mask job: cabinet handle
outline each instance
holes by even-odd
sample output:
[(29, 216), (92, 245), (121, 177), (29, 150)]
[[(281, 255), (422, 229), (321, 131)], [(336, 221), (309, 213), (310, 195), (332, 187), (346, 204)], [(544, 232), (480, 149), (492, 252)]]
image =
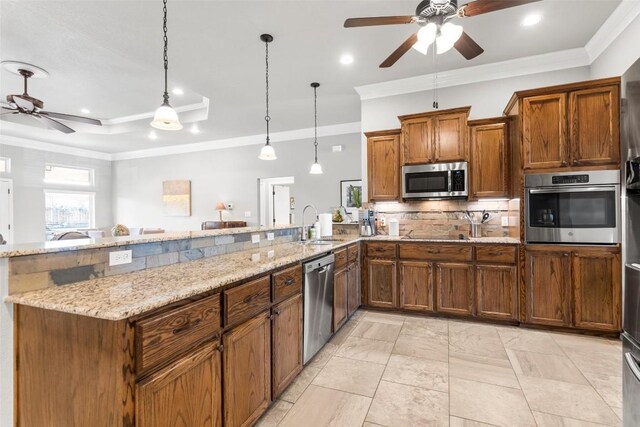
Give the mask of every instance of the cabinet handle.
[(279, 315), (281, 314), (281, 310), (279, 309), (274, 309), (274, 311), (275, 315)]
[(191, 328), (196, 326), (201, 323), (202, 319), (200, 318), (194, 321), (187, 324), (181, 327), (173, 329), (172, 334), (177, 335)]
[(569, 257), (569, 253), (564, 253), (563, 256), (565, 257)]
[(565, 160), (564, 160), (561, 162), (562, 166), (565, 166), (569, 163)]
[(291, 285), (295, 283), (295, 279), (293, 277), (289, 277), (289, 278), (285, 280), (284, 284), (287, 286)]
[(222, 353), (224, 349), (224, 345), (222, 344), (221, 344), (216, 347), (216, 351), (220, 352), (221, 353)]

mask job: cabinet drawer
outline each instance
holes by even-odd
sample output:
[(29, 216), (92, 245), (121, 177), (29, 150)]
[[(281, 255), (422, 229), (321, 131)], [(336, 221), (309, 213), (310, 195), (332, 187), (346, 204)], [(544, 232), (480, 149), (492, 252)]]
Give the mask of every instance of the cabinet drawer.
[(339, 269), (343, 267), (347, 264), (347, 249), (345, 248), (334, 252), (335, 260), (335, 270)]
[(400, 259), (434, 260), (435, 261), (472, 261), (472, 247), (465, 245), (428, 244), (416, 243), (399, 244)]
[(476, 259), (478, 262), (501, 263), (507, 263), (512, 264), (516, 263), (517, 247), (515, 246), (508, 246), (480, 246), (476, 247)]
[(377, 243), (366, 243), (366, 253), (367, 257), (380, 258), (396, 258), (396, 243)]
[(358, 246), (359, 245), (352, 245), (347, 248), (348, 262), (356, 261), (358, 258), (359, 253)]
[(258, 312), (267, 308), (270, 303), (270, 276), (266, 276), (228, 290), (224, 291), (224, 309), (225, 325), (229, 325), (250, 317)]
[(182, 352), (193, 345), (216, 335), (221, 328), (220, 294), (214, 295), (148, 319), (141, 320), (136, 323), (137, 360), (136, 369), (138, 373), (145, 371), (151, 367), (165, 361)]
[(302, 287), (302, 267), (298, 265), (273, 274), (274, 290), (274, 301), (280, 301), (290, 296), (301, 292)]

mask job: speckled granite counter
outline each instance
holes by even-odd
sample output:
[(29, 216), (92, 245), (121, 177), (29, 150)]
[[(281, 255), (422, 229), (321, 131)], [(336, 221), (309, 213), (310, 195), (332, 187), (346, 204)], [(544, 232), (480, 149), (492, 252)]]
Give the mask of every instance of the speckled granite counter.
[(304, 245), (297, 243), (288, 243), (253, 250), (249, 250), (204, 259), (91, 280), (34, 291), (11, 295), (5, 298), (5, 302), (30, 306), (111, 320), (118, 320), (138, 315), (183, 299), (219, 288), (269, 271), (289, 264), (310, 259), (355, 242), (366, 241), (419, 242), (479, 244), (519, 244), (519, 240), (507, 237), (501, 238), (477, 238), (468, 240), (433, 238), (416, 238), (408, 239), (400, 237), (379, 236), (362, 238), (355, 236), (341, 236), (342, 238), (325, 245)]

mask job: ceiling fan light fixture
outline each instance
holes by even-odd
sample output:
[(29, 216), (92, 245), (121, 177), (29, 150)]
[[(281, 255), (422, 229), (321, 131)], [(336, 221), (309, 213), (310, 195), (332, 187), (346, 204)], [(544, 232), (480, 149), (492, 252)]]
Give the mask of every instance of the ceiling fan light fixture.
[(463, 32), (463, 27), (459, 25), (454, 24), (450, 22), (447, 22), (442, 25), (440, 29), (440, 33), (436, 39), (436, 44), (437, 54), (441, 54), (446, 52), (450, 50), (461, 36)]
[(418, 41), (413, 46), (414, 49), (425, 55), (427, 54), (429, 46), (435, 42), (437, 31), (437, 25), (431, 21), (430, 23), (420, 29), (418, 33)]
[(153, 121), (149, 124), (154, 128), (162, 130), (179, 130), (183, 128), (183, 127), (179, 120), (178, 115), (168, 102), (165, 102), (156, 110)]

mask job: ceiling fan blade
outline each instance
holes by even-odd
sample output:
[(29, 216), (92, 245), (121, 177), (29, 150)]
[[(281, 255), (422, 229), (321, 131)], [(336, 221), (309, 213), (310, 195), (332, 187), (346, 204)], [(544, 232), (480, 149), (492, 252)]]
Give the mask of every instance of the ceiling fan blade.
[(101, 126), (102, 124), (100, 120), (86, 117), (79, 116), (60, 113), (46, 111), (42, 111), (42, 110), (37, 113), (43, 116), (46, 116), (59, 119), (83, 123), (94, 125)]
[(4, 106), (1, 106), (2, 109), (11, 111), (16, 112), (18, 112), (18, 109), (17, 108), (13, 108), (7, 107), (3, 105)]
[(383, 62), (379, 67), (382, 68), (386, 68), (390, 67), (396, 63), (405, 53), (411, 49), (414, 44), (418, 41), (418, 37), (417, 33), (414, 33)]
[(539, 1), (541, 0), (475, 0), (462, 7), (465, 16), (475, 16), (491, 12), (522, 5)]
[(55, 120), (48, 117), (32, 114), (31, 116), (38, 120), (49, 128), (57, 130), (62, 132), (66, 134), (74, 133), (75, 131), (71, 128)]
[(360, 27), (371, 26), (388, 25), (407, 24), (415, 22), (415, 17), (411, 16), (388, 16), (384, 17), (377, 17), (355, 18), (350, 18), (344, 21), (344, 28)]
[(0, 116), (16, 114), (18, 114), (18, 111), (14, 111), (16, 110), (12, 111), (4, 112), (0, 113)]
[(466, 32), (463, 32), (461, 36), (454, 45), (455, 49), (459, 51), (468, 61), (478, 56), (484, 52), (484, 49), (477, 44)]

